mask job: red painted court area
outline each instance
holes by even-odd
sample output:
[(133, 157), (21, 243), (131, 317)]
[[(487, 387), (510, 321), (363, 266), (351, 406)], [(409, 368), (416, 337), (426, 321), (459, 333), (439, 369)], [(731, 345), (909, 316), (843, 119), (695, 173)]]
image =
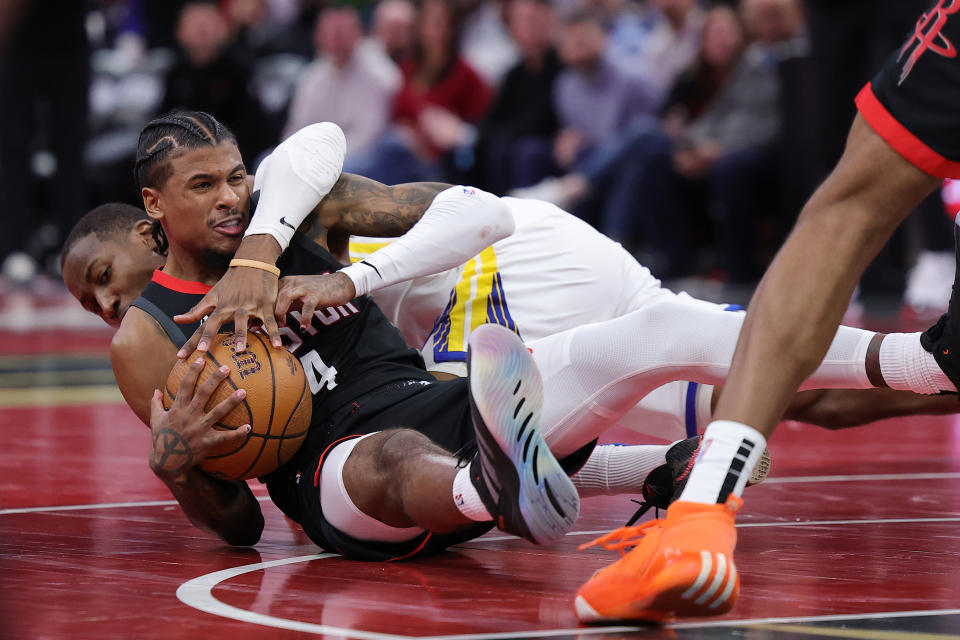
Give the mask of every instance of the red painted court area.
[[(262, 541), (255, 549), (231, 549), (191, 526), (147, 467), (148, 431), (105, 387), (103, 399), (80, 402), (69, 390), (106, 374), (105, 338), (44, 334), (35, 358), (25, 358), (29, 342), (10, 335), (0, 337), (0, 364), (4, 406), (0, 410), (0, 636), (7, 638), (300, 638), (313, 637), (374, 639), (423, 638), (633, 637), (642, 638), (960, 638), (960, 433), (956, 417), (898, 420), (838, 433), (793, 423), (783, 424), (770, 445), (774, 467), (766, 484), (749, 489), (739, 523), (738, 565), (744, 590), (734, 612), (718, 620), (679, 620), (668, 628), (579, 628), (570, 602), (577, 587), (616, 555), (596, 548), (578, 552), (577, 545), (623, 523), (635, 509), (628, 497), (586, 500), (577, 530), (556, 546), (540, 548), (495, 532), (435, 558), (392, 564), (358, 563), (323, 554), (265, 498), (261, 503), (268, 523)], [(46, 401), (38, 407), (24, 391), (39, 367), (65, 375), (46, 379)], [(610, 439), (637, 442), (638, 435), (618, 430)]]

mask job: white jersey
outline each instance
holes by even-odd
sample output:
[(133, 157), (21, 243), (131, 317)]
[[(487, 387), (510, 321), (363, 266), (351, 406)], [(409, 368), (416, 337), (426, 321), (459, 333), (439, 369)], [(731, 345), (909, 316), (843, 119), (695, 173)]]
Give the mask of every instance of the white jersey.
[[(636, 308), (655, 295), (673, 295), (659, 286), (660, 282), (617, 243), (602, 235), (588, 224), (552, 204), (540, 201), (503, 197), (517, 224), (513, 234), (489, 247), (461, 267), (388, 287), (372, 293), (376, 302), (411, 345), (421, 349), (428, 369), (466, 375), (466, 349), (469, 333), (480, 324), (495, 323), (511, 329), (528, 342), (580, 325), (618, 317)], [(351, 261), (355, 263), (389, 242), (385, 239), (354, 237), (350, 244)]]

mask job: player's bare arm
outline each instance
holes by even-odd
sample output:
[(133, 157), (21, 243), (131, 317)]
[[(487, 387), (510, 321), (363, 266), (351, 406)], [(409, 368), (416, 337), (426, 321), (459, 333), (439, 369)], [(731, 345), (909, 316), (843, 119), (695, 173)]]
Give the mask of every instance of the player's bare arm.
[(216, 387), (225, 377), (219, 372), (197, 388), (196, 383), (200, 367), (195, 367), (185, 376), (170, 411), (163, 410), (158, 391), (164, 387), (168, 372), (176, 362), (175, 348), (154, 319), (137, 308), (131, 308), (111, 343), (110, 358), (121, 393), (135, 414), (151, 428), (152, 448), (150, 456), (150, 468), (166, 484), (188, 518), (195, 526), (217, 535), (230, 544), (242, 545), (255, 544), (264, 525), (259, 506), (246, 484), (216, 479), (196, 468), (212, 447), (224, 440), (243, 437), (245, 433), (214, 431), (211, 425), (242, 401), (236, 394), (206, 412), (204, 408)]
[(737, 346), (731, 370), (717, 407), (716, 418), (749, 424), (765, 435), (771, 433), (800, 383), (821, 362), (862, 273), (914, 205), (939, 185), (939, 180), (924, 173), (903, 159), (858, 116), (852, 129), (841, 163), (805, 206), (794, 229), (764, 277), (752, 301)]
[(328, 248), (337, 258), (345, 259), (349, 234), (379, 237), (397, 237), (409, 231), (422, 217), (437, 195), (452, 186), (448, 184), (425, 182), (388, 186), (368, 178), (344, 173), (310, 217), (329, 231), (327, 242)]

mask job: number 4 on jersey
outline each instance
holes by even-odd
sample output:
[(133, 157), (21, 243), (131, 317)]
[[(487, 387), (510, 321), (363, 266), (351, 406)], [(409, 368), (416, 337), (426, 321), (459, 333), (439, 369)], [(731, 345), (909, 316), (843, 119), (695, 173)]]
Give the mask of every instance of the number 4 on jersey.
[(314, 349), (300, 357), (310, 388), (312, 394), (317, 394), (324, 385), (329, 390), (334, 389), (337, 385), (336, 380), (337, 368), (326, 365)]

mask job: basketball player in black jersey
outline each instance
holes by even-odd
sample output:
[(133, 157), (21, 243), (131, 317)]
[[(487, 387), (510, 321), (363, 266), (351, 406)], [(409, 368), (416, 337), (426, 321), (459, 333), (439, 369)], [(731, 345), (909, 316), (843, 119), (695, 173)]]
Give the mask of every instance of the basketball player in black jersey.
[[(540, 543), (561, 536), (577, 516), (579, 498), (537, 430), (537, 377), (522, 360), (527, 350), (495, 334), (472, 360), (474, 401), (472, 420), (466, 380), (436, 382), (424, 369), (419, 353), (409, 347), (368, 297), (315, 313), (303, 333), (287, 332), (293, 343), (285, 345), (302, 360), (313, 395), (313, 419), (308, 438), (292, 461), (265, 479), (272, 499), (320, 545), (362, 559), (390, 559), (434, 551), (487, 530), (495, 519), (502, 528)], [(161, 222), (169, 247), (166, 263), (124, 318), (111, 344), (110, 356), (122, 394), (139, 418), (151, 426), (154, 444), (150, 467), (165, 481), (192, 522), (234, 544), (251, 544), (258, 539), (263, 526), (259, 506), (245, 484), (216, 480), (195, 468), (216, 443), (245, 437), (248, 426), (231, 433), (213, 431), (209, 425), (243, 400), (239, 391), (206, 414), (202, 408), (223, 376), (222, 372), (197, 387), (198, 363), (194, 363), (170, 410), (164, 411), (154, 390), (160, 388), (186, 336), (170, 318), (192, 307), (227, 268), (250, 218), (250, 191), (234, 137), (209, 115), (189, 112), (155, 120), (143, 130), (139, 143), (137, 171), (147, 212)], [(359, 524), (387, 529), (361, 541), (340, 530), (327, 510), (326, 492), (337, 492), (337, 482), (322, 482), (328, 460), (347, 447), (350, 453), (338, 463), (343, 497), (367, 519)], [(284, 274), (321, 273), (341, 266), (322, 245), (299, 233), (277, 263)], [(384, 225), (373, 211), (329, 213), (311, 237), (322, 242), (335, 234), (396, 232), (396, 214)], [(502, 417), (482, 396), (501, 393), (505, 383), (526, 402), (526, 410)], [(466, 477), (474, 496), (474, 517), (467, 517), (454, 502), (455, 477)], [(497, 445), (497, 426), (503, 424), (509, 440), (525, 443), (522, 463), (510, 464), (510, 452)], [(522, 358), (498, 362), (495, 351), (519, 350)], [(591, 444), (569, 460), (574, 466), (589, 454)], [(422, 196), (399, 193), (398, 201), (410, 201)], [(454, 451), (470, 465), (462, 472)], [(476, 454), (475, 437), (487, 439)], [(356, 516), (340, 508), (340, 520)], [(425, 189), (427, 197), (435, 199), (437, 189)]]
[[(69, 235), (61, 261), (64, 265), (63, 276), (68, 287), (85, 309), (101, 318), (110, 326), (117, 327), (127, 310), (151, 281), (155, 270), (166, 262), (165, 250), (161, 251), (152, 233), (154, 226), (142, 210), (123, 203), (108, 203), (91, 211), (79, 221)], [(859, 426), (882, 419), (912, 415), (944, 415), (957, 412), (960, 408), (954, 398), (947, 396), (926, 396), (906, 391), (889, 389), (854, 390), (836, 389), (822, 389), (798, 392), (783, 418), (832, 429), (841, 429)], [(337, 200), (339, 192), (335, 189), (325, 201), (325, 207)], [(98, 265), (88, 276), (84, 272), (87, 265)], [(340, 179), (348, 181), (354, 179), (346, 174)]]

